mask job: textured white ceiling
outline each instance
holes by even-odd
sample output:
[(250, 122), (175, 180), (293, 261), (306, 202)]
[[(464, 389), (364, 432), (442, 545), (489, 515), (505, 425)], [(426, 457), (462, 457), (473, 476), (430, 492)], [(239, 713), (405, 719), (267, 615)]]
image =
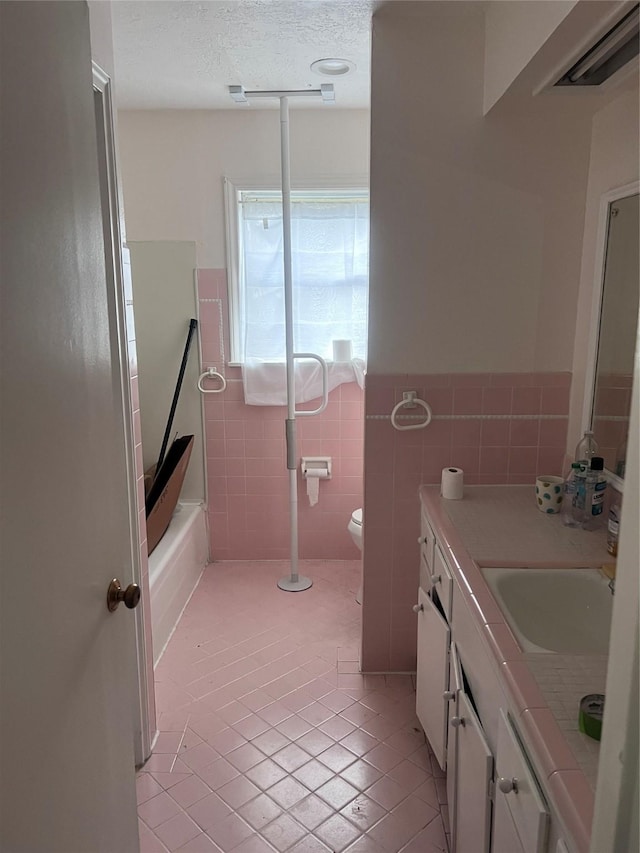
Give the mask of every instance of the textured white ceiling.
[[(369, 108), (370, 29), (375, 0), (195, 0), (120, 0), (112, 4), (118, 106), (125, 109), (234, 109), (227, 87), (237, 83), (248, 89), (293, 89), (316, 88), (323, 82), (334, 82), (337, 108)], [(357, 69), (344, 77), (321, 77), (308, 70), (312, 61), (327, 57), (345, 58), (355, 63)], [(258, 101), (251, 108), (277, 107), (277, 101)], [(298, 102), (307, 108), (320, 103), (311, 98)]]

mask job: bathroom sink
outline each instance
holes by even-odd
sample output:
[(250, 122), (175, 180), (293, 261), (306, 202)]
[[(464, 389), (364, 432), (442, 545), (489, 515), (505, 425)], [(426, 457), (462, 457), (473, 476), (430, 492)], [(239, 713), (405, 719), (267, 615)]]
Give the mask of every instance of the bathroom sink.
[(483, 575), (523, 651), (528, 652), (551, 652), (567, 654), (589, 654), (606, 655), (608, 651), (613, 597), (603, 574), (597, 569), (542, 569), (482, 568)]

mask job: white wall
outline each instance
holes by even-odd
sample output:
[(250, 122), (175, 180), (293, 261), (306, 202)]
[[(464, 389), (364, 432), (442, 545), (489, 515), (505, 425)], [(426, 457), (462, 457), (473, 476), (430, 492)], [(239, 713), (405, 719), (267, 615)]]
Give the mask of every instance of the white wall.
[[(128, 239), (135, 241), (167, 240), (196, 241), (197, 266), (203, 268), (221, 268), (225, 266), (224, 217), (222, 177), (233, 179), (280, 179), (280, 128), (278, 111), (239, 107), (228, 111), (120, 111), (119, 116), (119, 137)], [(292, 182), (309, 179), (330, 181), (332, 177), (359, 177), (368, 175), (369, 115), (367, 111), (332, 110), (329, 106), (319, 110), (292, 109), (290, 114)]]
[(585, 220), (579, 296), (577, 301), (575, 346), (573, 357), (574, 383), (573, 381), (568, 444), (570, 448), (576, 444), (584, 426), (582, 419), (586, 378), (585, 372), (590, 338), (593, 334), (594, 320), (593, 292), (599, 272), (595, 269), (601, 196), (605, 193), (638, 179), (640, 175), (639, 119), (638, 91), (637, 84), (634, 90), (626, 92), (599, 111), (593, 118)]
[(103, 0), (88, 0), (90, 26), (91, 50), (92, 59), (113, 79), (114, 75), (114, 63), (112, 26), (111, 3)]
[[(197, 318), (194, 281), (195, 259), (195, 244), (191, 242), (129, 242), (131, 258), (138, 366), (143, 456), (145, 471), (157, 462), (173, 396), (191, 318)], [(202, 430), (201, 398), (197, 386), (199, 373), (198, 334), (193, 339), (167, 450), (176, 435), (194, 434), (194, 445), (181, 494), (184, 500), (204, 500), (204, 443)]]
[(590, 120), (582, 104), (549, 97), (530, 98), (483, 118), (484, 23), (481, 3), (428, 3), (422, 16), (408, 15), (390, 5), (374, 16), (372, 93), (370, 371), (382, 373), (409, 372), (571, 370), (574, 331), (590, 138)]
[(486, 4), (486, 16), (484, 78), (484, 111), (488, 112), (514, 81), (561, 23), (576, 5), (577, 0), (524, 0), (520, 2), (505, 2), (501, 0), (493, 0)]

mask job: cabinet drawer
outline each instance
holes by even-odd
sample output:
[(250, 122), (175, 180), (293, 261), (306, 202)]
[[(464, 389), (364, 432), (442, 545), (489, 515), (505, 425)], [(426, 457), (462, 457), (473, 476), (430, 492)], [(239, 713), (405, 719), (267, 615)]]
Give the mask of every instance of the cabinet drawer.
[(436, 542), (434, 550), (433, 571), (430, 580), (432, 586), (436, 589), (446, 617), (449, 622), (451, 622), (452, 616), (453, 587), (453, 577), (440, 548)]
[(505, 712), (501, 709), (499, 718), (495, 792), (496, 801), (503, 800), (508, 809), (521, 842), (524, 853), (541, 853), (545, 850), (548, 828), (549, 814), (522, 746)]

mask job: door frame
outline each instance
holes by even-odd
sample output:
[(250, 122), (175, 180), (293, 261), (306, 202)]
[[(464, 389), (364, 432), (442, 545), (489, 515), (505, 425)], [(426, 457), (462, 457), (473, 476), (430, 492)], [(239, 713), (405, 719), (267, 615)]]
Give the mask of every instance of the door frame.
[[(148, 579), (143, 578), (140, 544), (145, 537), (141, 536), (140, 512), (144, 507), (139, 507), (131, 387), (130, 348), (136, 344), (129, 340), (127, 325), (127, 311), (123, 265), (123, 227), (118, 179), (113, 109), (112, 80), (97, 63), (92, 62), (93, 85), (105, 245), (105, 260), (113, 353), (115, 357), (113, 373), (122, 405), (123, 448), (126, 464), (131, 563), (131, 581), (142, 588)], [(149, 597), (142, 594), (140, 606), (134, 610), (135, 630), (135, 676), (133, 722), (135, 763), (138, 767), (150, 757), (155, 731), (151, 732), (154, 682), (147, 674), (152, 672), (152, 651), (147, 641), (150, 631), (145, 631), (145, 625), (150, 622), (150, 614), (145, 604)]]

